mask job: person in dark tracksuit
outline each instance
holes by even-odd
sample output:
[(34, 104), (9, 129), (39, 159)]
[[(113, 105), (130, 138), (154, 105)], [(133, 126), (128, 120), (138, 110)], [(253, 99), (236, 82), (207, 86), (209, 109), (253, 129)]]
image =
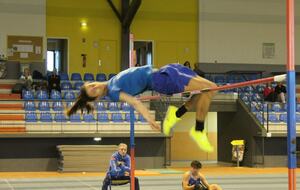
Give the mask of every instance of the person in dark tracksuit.
[[(130, 182), (130, 170), (131, 168), (130, 157), (127, 153), (127, 145), (122, 143), (118, 146), (118, 151), (113, 154), (111, 158), (110, 163), (109, 169), (103, 182), (102, 190), (107, 190), (109, 185), (111, 182), (111, 180), (116, 181), (120, 180), (120, 183), (116, 183), (119, 185), (124, 185)], [(139, 190), (139, 181), (137, 177), (135, 177), (135, 190)]]

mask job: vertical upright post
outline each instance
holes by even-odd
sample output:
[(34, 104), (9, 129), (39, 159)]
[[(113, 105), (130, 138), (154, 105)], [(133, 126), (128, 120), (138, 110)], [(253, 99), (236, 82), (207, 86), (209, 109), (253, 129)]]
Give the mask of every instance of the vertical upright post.
[(286, 0), (286, 22), (287, 44), (287, 73), (288, 103), (288, 121), (287, 140), (288, 162), (288, 177), (289, 185), (288, 183), (289, 190), (296, 190), (296, 169), (297, 165), (296, 154), (296, 121), (295, 117), (296, 111), (296, 95), (295, 97), (296, 92), (295, 87), (296, 89), (295, 80), (295, 54), (294, 27), (295, 23), (294, 18), (294, 0)]
[(135, 148), (134, 125), (135, 121), (134, 112), (134, 108), (132, 107), (130, 107), (130, 150), (131, 162), (130, 179), (131, 190), (135, 190)]
[[(134, 126), (135, 120), (134, 109), (131, 105), (130, 110), (130, 147), (131, 163), (130, 178), (131, 190), (135, 190), (135, 136), (134, 132), (135, 130)], [(130, 55), (129, 67), (133, 67), (133, 51), (134, 49), (133, 34), (130, 34), (130, 48), (129, 57)]]

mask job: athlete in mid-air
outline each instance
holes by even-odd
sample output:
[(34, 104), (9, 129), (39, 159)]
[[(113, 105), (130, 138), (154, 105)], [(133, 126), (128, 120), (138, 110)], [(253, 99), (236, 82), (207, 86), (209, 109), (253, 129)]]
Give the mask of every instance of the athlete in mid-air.
[[(88, 103), (96, 100), (101, 97), (108, 96), (113, 101), (119, 101), (126, 102), (132, 106), (148, 121), (152, 128), (156, 129), (160, 129), (160, 127), (152, 116), (147, 108), (136, 98), (134, 96), (138, 95), (148, 90), (153, 90), (161, 94), (169, 95), (216, 87), (216, 84), (199, 76), (192, 70), (179, 64), (169, 64), (159, 69), (154, 69), (150, 66), (133, 67), (121, 72), (106, 82), (96, 82), (86, 83), (82, 86), (80, 94), (74, 104), (67, 112), (69, 116), (75, 113), (79, 110), (83, 111), (85, 108), (89, 113), (94, 108)], [(201, 149), (207, 152), (213, 151), (213, 147), (209, 143), (204, 126), (204, 121), (208, 111), (214, 92), (209, 91), (203, 93), (194, 95), (178, 109), (174, 106), (169, 106), (163, 125), (163, 130), (166, 135), (170, 135), (170, 131), (186, 112), (195, 108), (196, 112), (196, 116), (195, 127), (192, 127), (190, 131), (190, 135)]]

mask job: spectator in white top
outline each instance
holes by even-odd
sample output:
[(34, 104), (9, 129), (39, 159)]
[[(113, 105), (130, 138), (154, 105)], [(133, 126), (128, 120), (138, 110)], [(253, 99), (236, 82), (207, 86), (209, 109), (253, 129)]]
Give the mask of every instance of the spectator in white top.
[(29, 68), (25, 68), (23, 73), (20, 78), (21, 82), (23, 85), (23, 89), (30, 90), (32, 89), (32, 85), (33, 81), (32, 76), (31, 76)]

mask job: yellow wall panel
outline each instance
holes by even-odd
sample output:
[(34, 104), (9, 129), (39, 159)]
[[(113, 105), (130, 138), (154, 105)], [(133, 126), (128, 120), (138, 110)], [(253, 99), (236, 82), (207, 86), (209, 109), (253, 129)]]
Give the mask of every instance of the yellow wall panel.
[[(95, 74), (100, 71), (108, 74), (114, 72), (119, 72), (121, 51), (120, 47), (121, 39), (121, 33), (120, 23), (106, 1), (92, 0), (80, 1), (82, 0), (47, 0), (46, 15), (46, 29), (48, 37), (66, 37), (69, 41), (69, 72), (81, 72), (79, 73), (91, 72)], [(187, 1), (177, 0), (143, 0), (142, 4), (131, 26), (131, 30), (136, 40), (150, 40), (154, 42), (154, 66), (159, 67), (171, 62), (190, 60), (192, 62), (196, 61), (195, 57), (198, 57), (198, 49), (192, 44), (198, 44), (198, 0), (191, 0)], [(109, 41), (115, 41), (116, 53), (107, 56), (101, 53), (102, 51), (101, 42), (108, 42)], [(87, 54), (87, 66), (83, 69), (81, 54), (83, 53)], [(88, 27), (84, 30), (80, 28), (80, 23), (83, 20), (87, 22)], [(99, 67), (99, 60), (107, 60), (110, 64), (104, 64)], [(121, 1), (114, 1), (119, 9)], [(186, 47), (190, 50), (188, 53), (182, 53)], [(86, 43), (82, 43), (82, 38), (86, 38)], [(98, 41), (98, 47), (93, 46)]]

